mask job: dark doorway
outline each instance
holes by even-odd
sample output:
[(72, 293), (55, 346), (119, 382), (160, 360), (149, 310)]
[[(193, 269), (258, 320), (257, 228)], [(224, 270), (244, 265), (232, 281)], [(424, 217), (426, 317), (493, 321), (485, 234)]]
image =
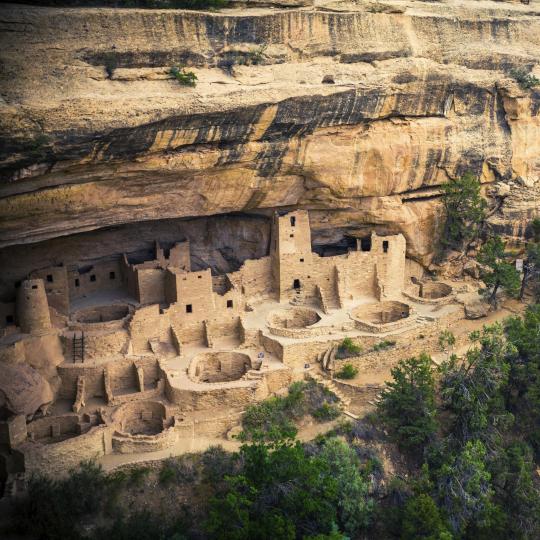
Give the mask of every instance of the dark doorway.
[(360, 239), (360, 245), (361, 251), (366, 252), (372, 251), (371, 250), (372, 245), (371, 240), (371, 236), (369, 236)]
[(389, 242), (387, 241), (383, 241), (383, 252), (386, 253), (388, 252), (389, 246)]
[(293, 284), (293, 288), (295, 289), (299, 289), (301, 288), (301, 284), (299, 279), (294, 279)]

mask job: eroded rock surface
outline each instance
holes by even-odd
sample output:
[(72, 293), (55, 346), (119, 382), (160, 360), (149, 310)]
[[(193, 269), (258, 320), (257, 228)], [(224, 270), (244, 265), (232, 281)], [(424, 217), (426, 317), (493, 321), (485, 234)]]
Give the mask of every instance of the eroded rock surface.
[[(390, 2), (319, 2), (312, 6), (285, 9), (235, 8), (212, 13), (171, 10), (108, 9), (56, 9), (14, 5), (0, 6), (2, 81), (0, 160), (0, 246), (26, 244), (113, 226), (232, 213), (269, 215), (274, 209), (296, 207), (309, 209), (315, 240), (339, 241), (346, 232), (374, 229), (382, 233), (404, 233), (409, 256), (426, 265), (431, 261), (440, 212), (438, 184), (470, 170), (485, 182), (516, 181), (515, 193), (530, 192), (530, 196), (506, 197), (494, 219), (507, 231), (510, 219), (521, 222), (539, 213), (536, 187), (540, 176), (540, 89), (523, 90), (507, 74), (512, 67), (522, 66), (538, 74), (540, 42), (540, 6), (536, 4), (467, 1), (415, 2), (397, 0)], [(184, 64), (199, 78), (196, 88), (183, 87), (169, 73), (171, 66)]]

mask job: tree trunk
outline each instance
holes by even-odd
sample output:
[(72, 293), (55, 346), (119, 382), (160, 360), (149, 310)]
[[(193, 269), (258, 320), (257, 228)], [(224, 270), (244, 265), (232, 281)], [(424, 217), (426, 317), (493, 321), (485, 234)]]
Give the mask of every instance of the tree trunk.
[(496, 295), (498, 291), (500, 284), (498, 281), (495, 284), (493, 291), (490, 297), (489, 301), (493, 308), (496, 310), (498, 306)]

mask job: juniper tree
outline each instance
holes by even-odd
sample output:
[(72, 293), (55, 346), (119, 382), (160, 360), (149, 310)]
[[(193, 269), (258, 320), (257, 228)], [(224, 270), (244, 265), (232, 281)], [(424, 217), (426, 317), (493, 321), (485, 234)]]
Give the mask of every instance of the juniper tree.
[(443, 203), (445, 211), (445, 217), (444, 228), (442, 232), (442, 243), (445, 248), (456, 249), (460, 250), (477, 238), (486, 213), (486, 203), (481, 194), (481, 182), (469, 172), (459, 178), (452, 179), (441, 186)]
[(505, 252), (505, 243), (498, 235), (489, 239), (481, 248), (477, 258), (478, 261), (481, 265), (481, 277), (486, 285), (484, 294), (493, 308), (497, 308), (497, 294), (501, 289), (508, 295), (514, 297), (518, 296), (520, 288), (520, 276), (514, 265), (508, 261)]

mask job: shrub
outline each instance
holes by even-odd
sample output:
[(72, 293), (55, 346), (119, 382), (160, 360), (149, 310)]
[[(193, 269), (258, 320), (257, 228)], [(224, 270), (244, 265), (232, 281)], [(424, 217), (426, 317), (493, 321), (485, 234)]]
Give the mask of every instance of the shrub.
[(82, 462), (79, 468), (70, 472), (69, 476), (63, 479), (53, 480), (40, 476), (34, 476), (29, 480), (27, 496), (15, 502), (13, 526), (16, 531), (49, 540), (76, 540), (81, 537), (77, 529), (82, 518), (96, 514), (101, 507), (107, 485), (107, 479), (101, 467), (92, 462)]
[(333, 420), (337, 418), (341, 413), (338, 407), (334, 404), (325, 403), (322, 405), (311, 414), (317, 420), (321, 422)]
[(521, 88), (526, 89), (530, 89), (536, 86), (540, 85), (540, 80), (529, 72), (526, 68), (516, 68), (510, 71), (510, 76), (518, 83)]
[(191, 457), (188, 455), (177, 457), (172, 457), (164, 460), (159, 475), (159, 483), (166, 485), (173, 483), (181, 484), (182, 483), (191, 483), (195, 481), (197, 477), (197, 472)]
[(174, 76), (181, 85), (186, 86), (195, 87), (196, 85), (197, 77), (194, 72), (190, 71), (186, 71), (184, 67), (179, 67), (175, 66), (170, 69), (170, 74)]
[(362, 351), (362, 347), (359, 345), (354, 343), (351, 338), (347, 337), (346, 336), (338, 347), (338, 351), (337, 352), (336, 357), (341, 359), (346, 358), (360, 354)]
[(397, 341), (393, 340), (383, 340), (373, 346), (373, 351), (377, 352), (381, 351), (386, 350), (395, 346)]
[(214, 445), (209, 447), (206, 451), (202, 453), (201, 460), (203, 468), (203, 476), (204, 480), (210, 483), (216, 483), (222, 481), (224, 477), (232, 474), (235, 470), (235, 459), (233, 454), (225, 451), (221, 445)]
[(330, 390), (314, 381), (292, 383), (288, 395), (284, 397), (272, 397), (256, 405), (248, 407), (242, 421), (243, 431), (240, 437), (241, 440), (280, 440), (294, 437), (298, 430), (293, 422), (308, 414), (314, 414), (322, 405), (335, 403), (339, 400)]
[(343, 366), (341, 370), (336, 373), (335, 376), (340, 379), (353, 379), (358, 373), (358, 369), (351, 364), (349, 363), (348, 363)]

